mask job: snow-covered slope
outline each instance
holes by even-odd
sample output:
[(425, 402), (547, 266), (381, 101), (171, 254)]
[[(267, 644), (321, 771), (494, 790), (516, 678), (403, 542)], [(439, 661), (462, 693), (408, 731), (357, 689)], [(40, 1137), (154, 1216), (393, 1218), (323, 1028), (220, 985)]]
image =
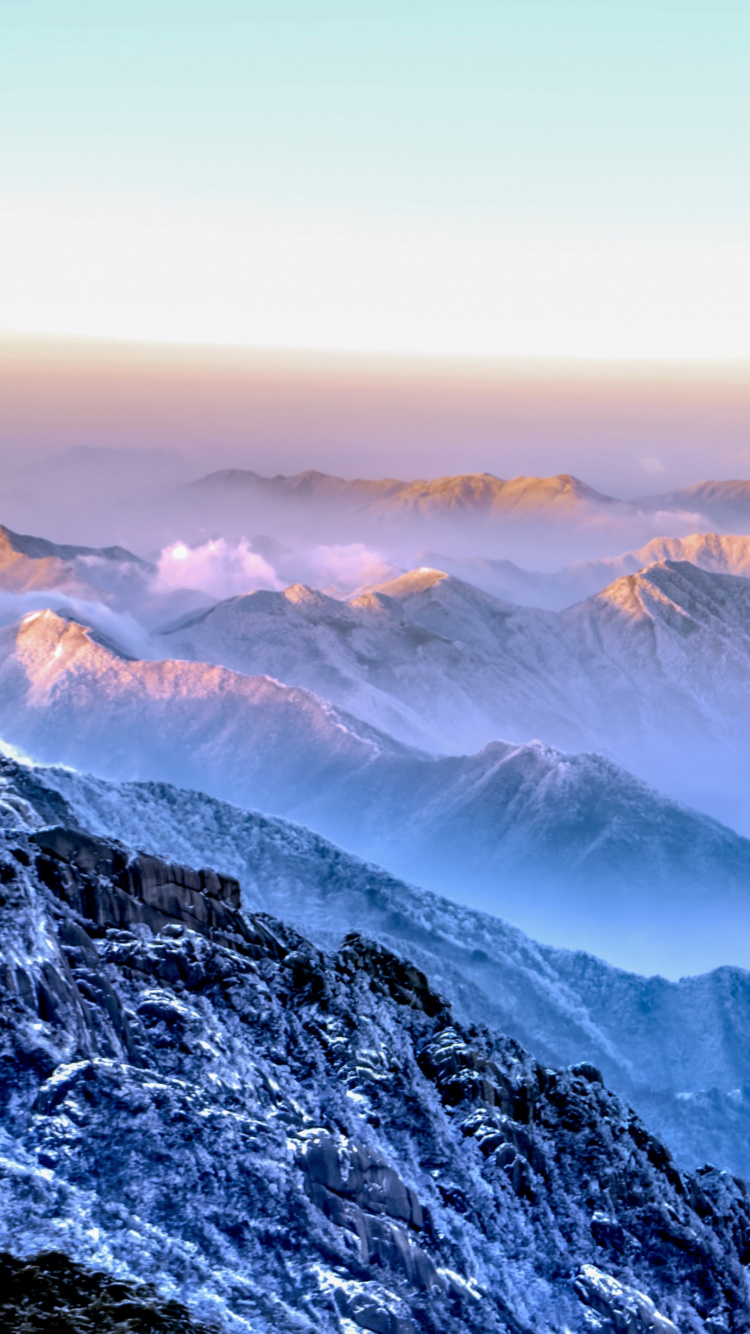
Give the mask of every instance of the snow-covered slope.
[(656, 537), (639, 549), (619, 555), (575, 562), (559, 570), (547, 573), (523, 569), (508, 560), (495, 560), (484, 557), (460, 557), (431, 552), (423, 553), (424, 563), (438, 568), (476, 585), (496, 597), (523, 605), (560, 610), (597, 593), (619, 578), (633, 574), (659, 561), (687, 561), (704, 570), (746, 577), (750, 576), (750, 536), (713, 533), (697, 533), (682, 537)]
[[(186, 1333), (183, 1312), (164, 1328), (165, 1297), (175, 1297), (218, 1330), (274, 1334), (570, 1334), (628, 1329), (632, 1334), (746, 1333), (750, 1325), (750, 1294), (744, 1267), (750, 1250), (750, 1216), (745, 1185), (714, 1169), (681, 1173), (654, 1134), (605, 1085), (593, 1065), (547, 1070), (514, 1041), (479, 1024), (464, 1025), (415, 965), (354, 932), (325, 954), (281, 921), (240, 912), (231, 880), (141, 855), (60, 825), (31, 831), (16, 827), (0, 836), (3, 1081), (0, 1085), (0, 1243), (20, 1260), (44, 1247), (31, 1272), (56, 1269), (49, 1249), (69, 1255), (83, 1271), (100, 1267), (120, 1281), (120, 1326)], [(146, 1278), (161, 1294), (151, 1318), (131, 1298), (133, 1283)], [(97, 1329), (108, 1330), (111, 1303), (103, 1303)], [(71, 1325), (53, 1292), (53, 1315)], [(20, 1302), (14, 1329), (29, 1323)]]
[[(742, 568), (749, 555), (743, 538), (729, 541), (692, 539), (686, 548), (712, 570), (684, 561), (664, 560), (618, 579), (602, 592), (559, 613), (512, 605), (442, 571), (423, 567), (343, 604), (304, 587), (234, 599), (182, 623), (161, 638), (163, 653), (224, 664), (242, 672), (269, 672), (283, 680), (321, 692), (338, 704), (410, 743), (455, 753), (470, 752), (500, 736), (520, 743), (535, 735), (565, 749), (599, 749), (656, 785), (719, 816), (750, 829), (750, 810), (744, 809), (742, 795), (749, 779), (750, 699), (744, 686), (750, 667), (750, 580), (716, 571), (722, 564)], [(646, 554), (680, 547), (663, 541)]]
[(0, 633), (0, 727), (7, 741), (42, 760), (91, 769), (109, 778), (162, 779), (198, 787), (214, 796), (299, 819), (362, 855), (374, 858), (400, 873), (505, 916), (549, 942), (588, 948), (624, 965), (673, 973), (747, 961), (746, 926), (750, 924), (750, 843), (713, 821), (665, 798), (598, 755), (567, 756), (540, 743), (516, 745), (496, 741), (472, 756), (432, 758), (406, 748), (301, 689), (196, 663), (132, 661), (81, 627), (47, 611)]
[[(577, 736), (566, 724), (569, 712), (565, 700), (556, 698), (555, 682), (535, 667), (533, 650), (524, 657), (519, 642), (527, 625), (535, 637), (544, 629), (543, 619), (499, 603), (477, 588), (433, 569), (420, 569), (346, 603), (299, 584), (281, 592), (261, 591), (225, 601), (205, 613), (186, 618), (157, 639), (165, 656), (217, 663), (248, 674), (265, 672), (291, 684), (305, 686), (406, 741), (438, 750), (468, 751), (499, 735), (520, 739), (552, 732), (557, 740)], [(555, 617), (548, 617), (546, 628), (550, 640), (558, 633)]]
[(136, 661), (96, 633), (51, 611), (29, 613), (18, 625), (0, 630), (0, 717), (8, 739), (42, 758), (93, 768), (111, 777), (161, 777), (205, 785), (216, 793), (246, 797), (255, 791), (271, 809), (303, 802), (312, 790), (331, 788), (373, 762), (379, 754), (401, 752), (398, 744), (340, 713), (316, 697), (265, 677), (248, 677), (199, 663)]
[(47, 823), (78, 824), (102, 837), (107, 831), (125, 842), (179, 863), (208, 864), (240, 880), (245, 907), (283, 917), (324, 947), (334, 946), (347, 930), (365, 931), (393, 949), (415, 959), (468, 1022), (485, 1021), (517, 1038), (549, 1065), (589, 1059), (603, 1070), (608, 1083), (649, 1119), (686, 1165), (698, 1165), (705, 1158), (750, 1176), (750, 1050), (745, 1038), (750, 1022), (750, 972), (728, 968), (675, 982), (623, 972), (590, 955), (542, 946), (506, 923), (404, 883), (371, 864), (360, 862), (307, 829), (163, 784), (116, 784), (66, 770), (30, 769), (6, 761), (2, 763), (1, 814), (16, 824), (31, 808)]

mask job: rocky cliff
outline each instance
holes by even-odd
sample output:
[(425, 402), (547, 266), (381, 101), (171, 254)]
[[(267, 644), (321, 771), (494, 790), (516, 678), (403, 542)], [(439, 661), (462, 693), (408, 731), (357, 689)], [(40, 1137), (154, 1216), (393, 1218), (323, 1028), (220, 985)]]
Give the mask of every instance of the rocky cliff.
[[(126, 846), (42, 820), (17, 802), (0, 837), (1, 1057), (0, 1243), (14, 1263), (52, 1247), (90, 1277), (96, 1269), (127, 1285), (153, 1284), (160, 1303), (182, 1302), (193, 1319), (229, 1330), (410, 1334), (662, 1331), (750, 1331), (750, 1203), (745, 1183), (712, 1169), (682, 1174), (667, 1151), (587, 1063), (563, 1070), (545, 1069), (514, 1040), (460, 1021), (418, 968), (354, 931), (327, 954), (278, 920), (241, 912), (234, 880), (132, 853)], [(174, 1330), (189, 1318), (175, 1306)]]

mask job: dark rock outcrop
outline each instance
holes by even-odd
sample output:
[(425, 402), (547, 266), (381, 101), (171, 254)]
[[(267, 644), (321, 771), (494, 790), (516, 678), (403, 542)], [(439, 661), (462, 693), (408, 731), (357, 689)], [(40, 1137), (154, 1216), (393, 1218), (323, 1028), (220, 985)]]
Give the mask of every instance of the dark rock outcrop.
[(0, 834), (0, 1133), (0, 1244), (21, 1258), (54, 1245), (79, 1265), (153, 1283), (163, 1296), (178, 1297), (197, 1319), (264, 1334), (544, 1334), (674, 1334), (750, 1333), (750, 1203), (745, 1183), (708, 1167), (695, 1175), (678, 1171), (667, 1150), (584, 1062), (562, 1071), (544, 1068), (515, 1040), (460, 1023), (420, 969), (355, 932), (327, 955), (285, 924), (239, 910), (236, 881), (158, 860), (60, 825)]
[(117, 1280), (106, 1274), (80, 1266), (61, 1253), (50, 1251), (23, 1260), (6, 1253), (0, 1253), (0, 1334), (217, 1334), (217, 1330), (192, 1320), (187, 1310), (177, 1302), (160, 1300), (154, 1289)]
[(130, 927), (137, 923), (155, 931), (179, 922), (252, 958), (273, 949), (275, 943), (268, 930), (257, 918), (252, 921), (240, 913), (240, 888), (238, 880), (205, 868), (197, 871), (141, 853), (131, 854), (121, 845), (92, 837), (84, 832), (53, 825), (31, 833), (30, 840), (41, 851), (36, 863), (43, 882), (59, 897), (96, 928)]

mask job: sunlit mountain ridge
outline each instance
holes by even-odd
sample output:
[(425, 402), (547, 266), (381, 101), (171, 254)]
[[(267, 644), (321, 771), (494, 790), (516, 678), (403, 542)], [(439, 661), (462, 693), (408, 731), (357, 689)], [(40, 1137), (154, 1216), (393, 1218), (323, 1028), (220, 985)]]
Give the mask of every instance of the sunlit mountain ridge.
[[(549, 943), (587, 948), (621, 965), (677, 973), (745, 960), (743, 922), (750, 926), (750, 843), (716, 822), (666, 798), (599, 755), (566, 755), (544, 744), (495, 741), (473, 755), (434, 757), (414, 751), (306, 690), (263, 676), (250, 676), (200, 662), (136, 660), (98, 633), (46, 610), (0, 631), (0, 729), (8, 742), (37, 759), (87, 769), (111, 779), (151, 779), (189, 785), (220, 798), (300, 820), (361, 855), (376, 859), (400, 874), (507, 917)], [(607, 914), (597, 911), (606, 894)]]
[(600, 591), (617, 578), (631, 574), (661, 560), (685, 560), (711, 572), (732, 574), (747, 577), (750, 573), (750, 535), (708, 532), (690, 534), (683, 537), (655, 537), (639, 549), (614, 556), (573, 562), (559, 570), (546, 572), (523, 569), (510, 560), (495, 560), (485, 557), (458, 557), (431, 551), (421, 553), (426, 563), (465, 579), (497, 597), (524, 605), (537, 606), (552, 610), (561, 610)]
[[(459, 578), (424, 566), (345, 602), (308, 588), (254, 592), (188, 617), (157, 638), (161, 654), (219, 663), (241, 672), (266, 673), (317, 692), (408, 743), (463, 754), (498, 738), (520, 742), (537, 735), (563, 749), (601, 749), (646, 779), (721, 816), (728, 793), (734, 791), (731, 819), (747, 819), (740, 796), (750, 773), (747, 762), (750, 710), (745, 683), (750, 666), (750, 582), (743, 577), (704, 569), (688, 561), (662, 560), (618, 579), (595, 595), (558, 613), (506, 603)], [(739, 537), (725, 547), (718, 538), (702, 547), (698, 538), (688, 548), (707, 561), (744, 567), (749, 545)]]

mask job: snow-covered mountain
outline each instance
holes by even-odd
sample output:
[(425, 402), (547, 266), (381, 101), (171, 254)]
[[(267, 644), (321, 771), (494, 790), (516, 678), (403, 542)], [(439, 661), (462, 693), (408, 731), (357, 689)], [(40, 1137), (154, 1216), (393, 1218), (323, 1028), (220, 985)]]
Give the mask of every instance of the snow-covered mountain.
[(324, 948), (337, 943), (343, 931), (359, 929), (416, 960), (469, 1022), (482, 1019), (513, 1035), (549, 1064), (591, 1060), (603, 1070), (608, 1082), (654, 1124), (684, 1163), (698, 1165), (704, 1157), (750, 1176), (750, 1051), (743, 1037), (750, 1023), (750, 972), (729, 968), (675, 982), (623, 972), (587, 953), (557, 950), (538, 943), (505, 922), (407, 884), (371, 864), (361, 862), (305, 828), (165, 784), (115, 783), (61, 769), (30, 768), (3, 761), (1, 796), (8, 811), (28, 803), (47, 822), (81, 826), (97, 835), (113, 834), (126, 843), (178, 862), (207, 863), (240, 880), (245, 907), (285, 918)]
[(659, 561), (687, 561), (704, 570), (746, 577), (750, 576), (750, 536), (713, 533), (696, 533), (683, 537), (658, 537), (636, 550), (619, 555), (575, 562), (559, 570), (549, 573), (526, 570), (507, 560), (495, 560), (486, 557), (454, 556), (428, 551), (422, 554), (424, 563), (470, 582), (498, 598), (529, 606), (560, 610), (599, 592), (617, 579), (637, 572)]
[(505, 916), (549, 942), (590, 949), (625, 966), (677, 974), (725, 963), (745, 964), (750, 916), (750, 843), (714, 821), (666, 799), (599, 755), (567, 756), (539, 743), (492, 743), (474, 755), (436, 758), (412, 751), (306, 691), (263, 677), (251, 677), (198, 663), (134, 661), (82, 627), (46, 611), (0, 632), (0, 727), (7, 741), (43, 761), (67, 763), (112, 778), (159, 779), (194, 786), (214, 796), (298, 819), (362, 855), (376, 859), (398, 873)]
[(312, 790), (333, 790), (383, 754), (406, 753), (399, 744), (346, 716), (315, 696), (263, 676), (247, 677), (220, 668), (183, 662), (136, 660), (104, 636), (51, 611), (29, 613), (19, 624), (0, 630), (0, 716), (8, 739), (39, 756), (97, 770), (111, 777), (159, 777), (201, 784), (218, 794), (248, 798), (253, 792), (271, 809), (304, 803)]
[(566, 749), (598, 749), (679, 798), (749, 828), (750, 814), (742, 801), (749, 770), (750, 706), (745, 684), (750, 665), (750, 580), (715, 571), (725, 563), (742, 569), (748, 553), (743, 538), (710, 542), (692, 538), (686, 549), (714, 567), (713, 571), (687, 561), (664, 560), (616, 580), (602, 592), (559, 613), (512, 605), (439, 570), (422, 567), (344, 604), (299, 586), (282, 593), (258, 593), (231, 600), (178, 624), (162, 637), (165, 653), (224, 664), (240, 671), (265, 672), (325, 694), (332, 701), (413, 744), (463, 754), (500, 737), (519, 742), (535, 735)]
[(17, 594), (40, 590), (53, 590), (88, 600), (105, 599), (125, 583), (143, 582), (153, 571), (153, 566), (122, 547), (93, 548), (54, 543), (42, 538), (18, 534), (0, 524), (0, 589)]
[[(0, 1084), (2, 1299), (19, 1329), (51, 1286), (53, 1310), (70, 1324), (69, 1301), (99, 1315), (95, 1328), (109, 1334), (125, 1321), (168, 1334), (188, 1334), (192, 1321), (261, 1334), (549, 1334), (628, 1330), (633, 1334), (745, 1334), (750, 1326), (750, 1215), (745, 1184), (714, 1168), (681, 1172), (662, 1143), (606, 1086), (590, 1061), (554, 1071), (483, 1023), (465, 1024), (415, 964), (354, 931), (325, 954), (283, 921), (239, 910), (237, 882), (216, 872), (170, 863), (43, 818), (9, 793), (0, 838), (4, 1081)], [(39, 1285), (13, 1304), (27, 1257)]]
[(733, 479), (725, 481), (706, 481), (658, 495), (644, 497), (635, 503), (656, 511), (692, 510), (699, 512), (718, 528), (741, 533), (750, 531), (750, 484), (747, 480)]
[[(217, 663), (248, 674), (263, 672), (318, 692), (373, 724), (412, 742), (437, 750), (468, 751), (501, 734), (520, 739), (539, 734), (562, 739), (578, 735), (569, 728), (566, 699), (557, 699), (553, 680), (534, 663), (534, 650), (524, 656), (518, 642), (527, 623), (530, 635), (539, 637), (545, 624), (544, 617), (501, 604), (473, 586), (428, 568), (419, 569), (346, 603), (298, 584), (282, 592), (261, 591), (225, 601), (204, 613), (188, 616), (157, 639), (164, 655)], [(552, 615), (545, 620), (549, 639), (557, 634), (557, 622)]]

